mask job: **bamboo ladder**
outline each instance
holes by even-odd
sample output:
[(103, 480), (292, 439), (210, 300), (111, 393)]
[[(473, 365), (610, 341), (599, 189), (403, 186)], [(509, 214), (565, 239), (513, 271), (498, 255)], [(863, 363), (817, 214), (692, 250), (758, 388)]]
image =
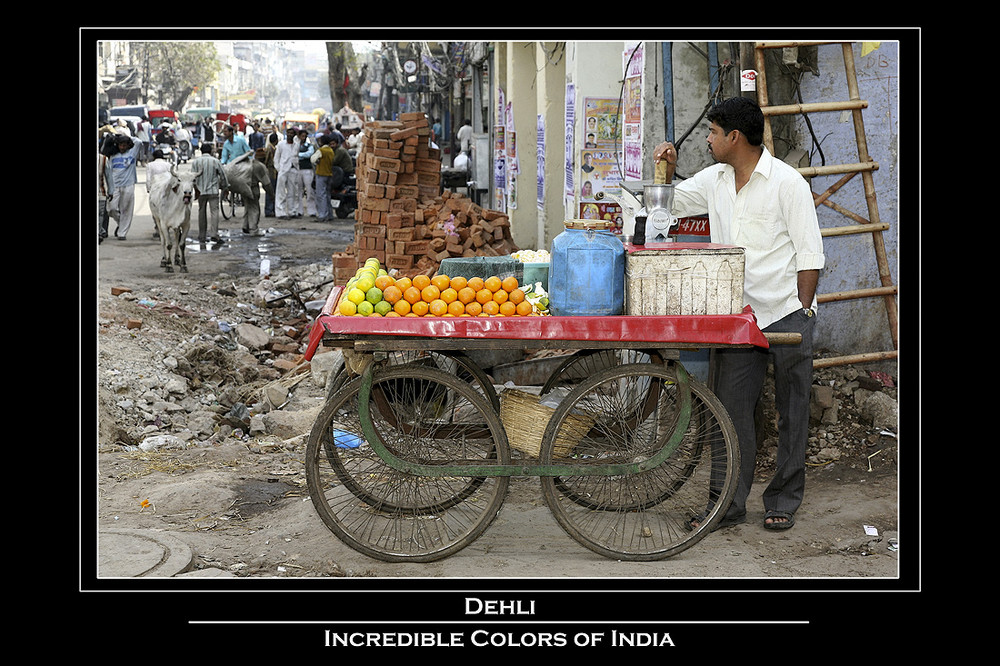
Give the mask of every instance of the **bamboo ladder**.
[[(894, 350), (850, 355), (814, 360), (814, 367), (828, 367), (896, 358), (898, 351), (898, 327), (896, 303), (897, 287), (892, 283), (882, 232), (888, 230), (889, 224), (880, 221), (872, 173), (880, 167), (869, 155), (862, 112), (869, 104), (860, 98), (852, 42), (791, 41), (787, 42), (755, 42), (754, 49), (758, 101), (765, 118), (764, 142), (770, 152), (774, 155), (773, 138), (770, 121), (773, 116), (851, 110), (858, 148), (858, 163), (797, 168), (804, 177), (840, 174), (846, 174), (820, 195), (813, 193), (816, 206), (825, 205), (857, 223), (853, 225), (821, 229), (822, 237), (835, 237), (859, 234), (871, 234), (881, 286), (826, 294), (817, 294), (818, 303), (875, 297), (883, 297)], [(844, 101), (768, 106), (764, 56), (767, 49), (791, 48), (827, 44), (840, 44), (843, 52), (849, 99)], [(862, 176), (868, 211), (868, 219), (849, 211), (830, 201), (830, 197), (860, 172)]]

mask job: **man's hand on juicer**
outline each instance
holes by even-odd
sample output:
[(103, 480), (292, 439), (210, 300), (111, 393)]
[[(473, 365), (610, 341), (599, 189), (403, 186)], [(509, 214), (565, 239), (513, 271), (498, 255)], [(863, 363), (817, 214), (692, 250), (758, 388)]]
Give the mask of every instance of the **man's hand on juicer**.
[(663, 160), (672, 165), (677, 163), (677, 154), (674, 145), (670, 142), (664, 142), (659, 144), (654, 151), (654, 161), (658, 162)]

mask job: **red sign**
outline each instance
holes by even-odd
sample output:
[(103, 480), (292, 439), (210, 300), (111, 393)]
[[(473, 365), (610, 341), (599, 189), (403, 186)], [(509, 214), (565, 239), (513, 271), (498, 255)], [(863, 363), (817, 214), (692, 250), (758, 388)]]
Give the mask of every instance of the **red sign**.
[(670, 235), (706, 236), (710, 236), (710, 231), (709, 218), (706, 216), (694, 216), (679, 219), (677, 229)]

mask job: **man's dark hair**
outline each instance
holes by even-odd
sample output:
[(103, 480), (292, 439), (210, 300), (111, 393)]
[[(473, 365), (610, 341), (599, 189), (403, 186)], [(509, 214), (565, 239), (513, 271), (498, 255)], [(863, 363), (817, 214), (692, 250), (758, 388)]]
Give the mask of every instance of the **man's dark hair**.
[(713, 122), (723, 129), (726, 134), (734, 130), (740, 131), (746, 138), (749, 144), (753, 146), (759, 146), (763, 141), (764, 119), (763, 114), (756, 102), (746, 97), (735, 97), (720, 102), (709, 111), (706, 117), (709, 122)]

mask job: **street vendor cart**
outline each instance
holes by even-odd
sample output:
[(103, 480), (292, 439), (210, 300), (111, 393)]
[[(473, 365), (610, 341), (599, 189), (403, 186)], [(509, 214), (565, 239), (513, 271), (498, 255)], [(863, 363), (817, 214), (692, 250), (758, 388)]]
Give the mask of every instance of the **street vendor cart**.
[[(318, 514), (333, 533), (357, 551), (384, 561), (430, 562), (452, 555), (479, 538), (500, 510), (512, 476), (539, 476), (545, 502), (562, 528), (580, 544), (609, 558), (636, 561), (661, 560), (691, 547), (716, 526), (730, 503), (738, 478), (739, 450), (731, 420), (716, 396), (678, 363), (679, 350), (720, 347), (766, 347), (774, 341), (760, 331), (749, 308), (735, 315), (669, 316), (574, 316), (393, 318), (342, 316), (334, 311), (342, 288), (335, 286), (311, 331), (307, 356), (310, 360), (321, 345), (343, 349), (346, 372), (312, 427), (306, 454), (308, 489)], [(475, 350), (528, 349), (559, 349), (570, 352), (537, 393), (498, 389), (469, 356)]]

